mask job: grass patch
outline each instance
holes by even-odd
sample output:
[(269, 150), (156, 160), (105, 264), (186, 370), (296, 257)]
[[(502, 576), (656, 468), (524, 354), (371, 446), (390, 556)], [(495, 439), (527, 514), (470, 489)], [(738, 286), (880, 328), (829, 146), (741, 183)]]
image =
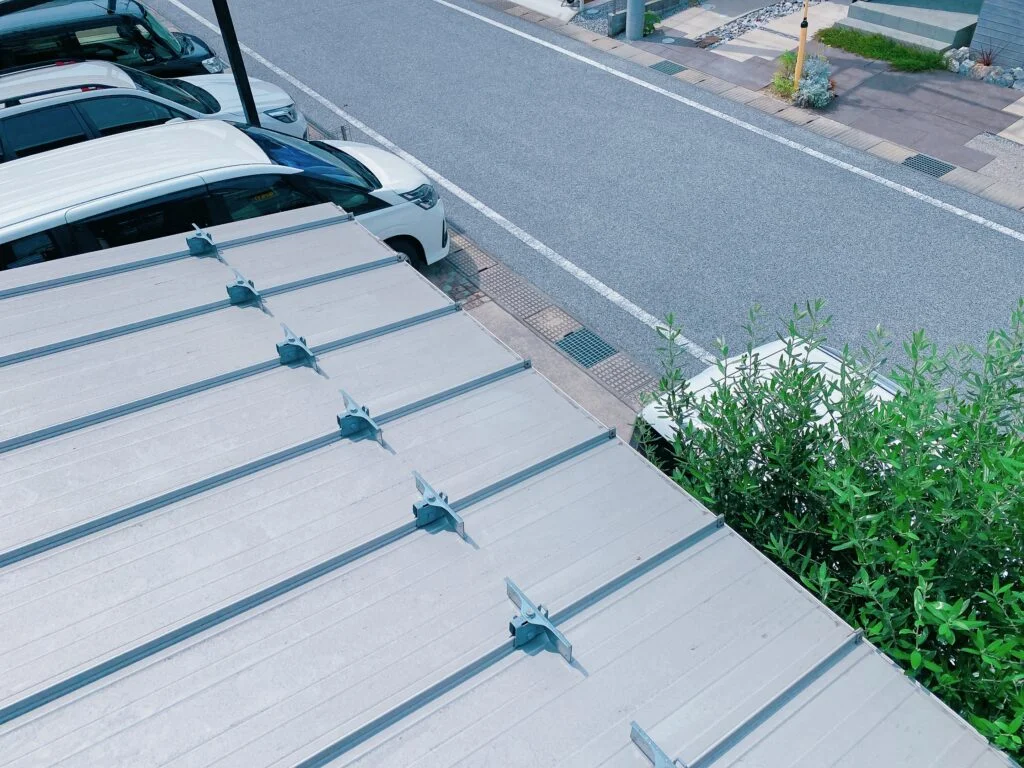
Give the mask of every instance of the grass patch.
[(851, 52), (866, 58), (889, 62), (895, 70), (911, 72), (944, 69), (944, 62), (940, 53), (896, 42), (878, 34), (868, 34), (855, 30), (833, 26), (819, 31), (814, 36), (816, 40), (829, 46)]

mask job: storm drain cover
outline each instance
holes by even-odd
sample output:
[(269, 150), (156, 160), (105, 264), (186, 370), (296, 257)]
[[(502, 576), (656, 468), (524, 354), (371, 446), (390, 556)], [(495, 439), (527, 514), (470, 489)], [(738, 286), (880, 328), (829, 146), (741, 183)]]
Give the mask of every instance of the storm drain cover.
[(923, 154), (916, 154), (904, 159), (903, 164), (914, 169), (936, 177), (940, 177), (955, 169), (956, 166)]
[(602, 339), (588, 329), (584, 328), (572, 332), (568, 334), (555, 344), (586, 369), (614, 355), (616, 350)]
[(673, 75), (685, 70), (685, 67), (682, 66), (667, 60), (662, 60), (654, 64), (650, 65), (650, 68), (669, 75)]

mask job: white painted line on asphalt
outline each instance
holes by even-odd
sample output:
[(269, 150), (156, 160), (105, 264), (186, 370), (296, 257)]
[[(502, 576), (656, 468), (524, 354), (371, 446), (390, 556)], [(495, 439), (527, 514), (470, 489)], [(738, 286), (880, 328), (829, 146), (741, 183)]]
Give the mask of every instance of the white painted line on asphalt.
[[(468, 204), (507, 232), (645, 325), (657, 331), (664, 328), (663, 322), (566, 258), (561, 255), (448, 179), (396, 145), (391, 141), (286, 71), (282, 69), (249, 47), (240, 43), (239, 47), (247, 55), (349, 123), (384, 147), (402, 158), (464, 202)], [(694, 341), (681, 335), (676, 338), (680, 346), (696, 358), (708, 364), (716, 363), (716, 357)], [(171, 4), (217, 34), (221, 34), (217, 26), (179, 0), (166, 0)]]
[(757, 126), (607, 65), (465, 8), (447, 0), (432, 0), (439, 4), (585, 64), (664, 96), (692, 108), (775, 142), (791, 148), (891, 189), (1015, 239), (1024, 243), (1024, 233), (975, 214), (869, 171)]

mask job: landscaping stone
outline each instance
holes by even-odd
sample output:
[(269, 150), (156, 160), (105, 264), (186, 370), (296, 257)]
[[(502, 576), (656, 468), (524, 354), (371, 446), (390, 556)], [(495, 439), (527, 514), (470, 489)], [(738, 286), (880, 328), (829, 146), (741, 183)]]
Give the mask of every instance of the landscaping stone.
[(960, 63), (959, 70), (959, 74), (963, 76), (969, 75), (976, 63), (970, 59), (966, 59)]
[(958, 73), (961, 66), (961, 62), (954, 57), (950, 57), (947, 61), (947, 69), (954, 73)]
[(962, 62), (970, 58), (970, 47), (962, 47), (958, 49), (952, 49), (948, 52), (951, 56), (954, 59), (958, 62)]
[[(712, 36), (719, 38), (715, 43), (701, 47), (712, 47), (730, 41), (781, 17), (787, 16), (802, 9), (802, 2), (794, 2), (790, 0), (784, 0), (746, 14), (706, 33), (698, 43)], [(810, 0), (811, 7), (826, 0)]]
[(975, 80), (984, 80), (992, 69), (992, 67), (980, 64), (975, 64), (968, 73), (968, 78)]

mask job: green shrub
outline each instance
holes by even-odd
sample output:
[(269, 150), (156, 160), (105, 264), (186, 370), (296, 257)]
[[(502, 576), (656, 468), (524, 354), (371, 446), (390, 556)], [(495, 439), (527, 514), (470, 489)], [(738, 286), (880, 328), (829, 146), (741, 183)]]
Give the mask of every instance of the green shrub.
[(657, 26), (662, 20), (658, 14), (651, 12), (645, 12), (643, 22), (643, 29), (642, 33), (644, 37), (651, 34), (656, 30)]
[(834, 26), (818, 31), (814, 36), (816, 40), (830, 46), (851, 52), (870, 59), (889, 61), (893, 69), (910, 72), (937, 69), (943, 69), (945, 65), (941, 53), (896, 42), (878, 34), (869, 34), (854, 30)]
[(791, 98), (795, 90), (795, 86), (793, 81), (796, 59), (796, 53), (793, 51), (786, 51), (778, 58), (778, 67), (773, 77), (771, 88), (778, 95), (787, 99)]
[(799, 84), (794, 95), (794, 103), (801, 107), (823, 108), (829, 105), (834, 97), (831, 81), (831, 65), (824, 56), (813, 56), (806, 59)]
[[(902, 346), (907, 360), (892, 376), (903, 390), (890, 402), (876, 403), (869, 393), (873, 372), (883, 365), (890, 346), (882, 333), (874, 334), (856, 357), (847, 349), (838, 382), (833, 380), (791, 346), (792, 360), (768, 378), (755, 357), (722, 369), (732, 383), (718, 382), (709, 398), (699, 401), (686, 388), (677, 363), (679, 330), (670, 317), (665, 331), (664, 374), (657, 389), (671, 418), (685, 426), (669, 449), (655, 450), (649, 434), (643, 441), (651, 457), (679, 483), (802, 583), (916, 678), (998, 745), (1020, 760), (1024, 697), (1024, 313), (1024, 299), (1012, 314), (1010, 328), (991, 333), (983, 349), (957, 348), (943, 353), (920, 331)], [(814, 346), (823, 344), (829, 323), (819, 303), (795, 312), (785, 337)], [(754, 311), (747, 326), (751, 340), (763, 335)], [(683, 417), (695, 413), (705, 428), (697, 429)]]

